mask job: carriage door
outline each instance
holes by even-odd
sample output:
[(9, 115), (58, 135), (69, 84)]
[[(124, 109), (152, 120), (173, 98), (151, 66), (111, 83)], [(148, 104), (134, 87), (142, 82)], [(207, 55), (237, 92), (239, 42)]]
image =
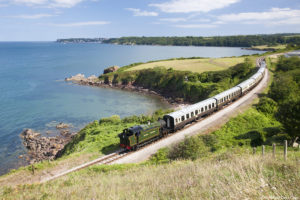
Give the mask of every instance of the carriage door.
[(170, 127), (170, 118), (167, 118), (167, 127)]

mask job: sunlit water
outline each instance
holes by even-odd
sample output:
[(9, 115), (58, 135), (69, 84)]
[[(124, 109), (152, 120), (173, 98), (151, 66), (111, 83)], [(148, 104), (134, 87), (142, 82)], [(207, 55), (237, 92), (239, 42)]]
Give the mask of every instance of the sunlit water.
[(116, 114), (123, 117), (135, 114), (147, 114), (154, 110), (167, 106), (154, 97), (124, 91), (83, 86), (76, 85), (64, 82), (64, 78), (81, 72), (86, 75), (101, 74), (104, 68), (113, 65), (123, 66), (131, 63), (178, 57), (190, 57), (194, 56), (205, 57), (214, 57), (237, 56), (248, 54), (261, 53), (237, 48), (211, 47), (196, 47), (126, 46), (99, 44), (63, 44), (46, 42), (24, 43), (13, 43), (0, 43), (0, 174), (5, 173), (9, 169), (19, 166), (20, 162), (18, 156), (25, 152), (19, 135), (24, 128), (31, 128), (35, 130), (45, 132), (59, 122), (73, 123), (73, 131), (79, 130), (88, 122)]

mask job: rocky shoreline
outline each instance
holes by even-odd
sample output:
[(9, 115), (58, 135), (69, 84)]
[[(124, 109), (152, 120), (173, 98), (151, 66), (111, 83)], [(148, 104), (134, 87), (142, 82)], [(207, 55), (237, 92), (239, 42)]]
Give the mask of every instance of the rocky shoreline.
[(189, 104), (188, 102), (184, 102), (182, 98), (173, 98), (162, 94), (158, 91), (154, 91), (149, 89), (137, 86), (133, 84), (124, 85), (120, 84), (114, 84), (110, 83), (108, 84), (103, 81), (99, 80), (95, 75), (93, 75), (89, 77), (85, 77), (85, 75), (81, 74), (77, 74), (77, 75), (69, 77), (70, 78), (65, 78), (65, 81), (70, 82), (81, 85), (92, 86), (96, 87), (109, 88), (117, 89), (134, 92), (142, 93), (148, 95), (152, 95), (158, 97), (160, 100), (169, 104), (174, 108), (179, 107), (181, 107)]
[(27, 129), (23, 131), (20, 135), (23, 141), (23, 143), (25, 147), (28, 151), (26, 156), (20, 156), (25, 158), (25, 160), (31, 164), (39, 162), (43, 160), (53, 160), (59, 156), (61, 151), (63, 150), (66, 144), (68, 144), (76, 133), (70, 133), (70, 131), (66, 128), (70, 127), (68, 125), (63, 123), (59, 123), (56, 127), (60, 131), (60, 135), (58, 135), (54, 137), (46, 137), (41, 135), (41, 133), (36, 132), (31, 129)]

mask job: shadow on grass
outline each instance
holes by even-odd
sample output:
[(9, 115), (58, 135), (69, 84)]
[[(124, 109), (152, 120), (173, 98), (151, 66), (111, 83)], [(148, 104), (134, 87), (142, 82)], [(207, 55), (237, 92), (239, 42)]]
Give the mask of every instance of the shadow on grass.
[(253, 147), (264, 145), (272, 145), (272, 143), (279, 143), (286, 139), (288, 139), (288, 135), (284, 133), (281, 127), (266, 127), (266, 128), (254, 130), (248, 132), (241, 135), (235, 137), (235, 139), (240, 140), (241, 140), (241, 143), (246, 144), (248, 144), (250, 141), (250, 145)]
[(120, 147), (119, 144), (111, 144), (111, 145), (103, 147), (101, 150), (101, 154), (102, 153), (106, 155), (112, 153), (117, 150), (121, 148)]

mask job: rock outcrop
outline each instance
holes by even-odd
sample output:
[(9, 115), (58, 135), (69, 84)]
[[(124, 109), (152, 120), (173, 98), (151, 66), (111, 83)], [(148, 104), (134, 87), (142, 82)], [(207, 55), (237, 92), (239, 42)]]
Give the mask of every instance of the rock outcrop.
[(64, 79), (67, 81), (71, 81), (78, 82), (87, 78), (85, 76), (84, 74), (80, 74), (80, 73), (74, 76), (71, 76), (71, 77)]
[(105, 74), (117, 71), (119, 68), (118, 66), (112, 66), (110, 67), (109, 67), (105, 69), (104, 70), (103, 74)]
[(41, 134), (33, 131), (32, 129), (25, 129), (20, 135), (23, 140), (24, 147), (25, 146), (28, 150), (28, 155), (30, 162), (30, 164), (44, 160), (51, 160), (55, 159), (57, 155), (64, 147), (68, 142), (70, 142), (74, 134), (64, 134), (64, 136), (48, 137), (41, 136)]
[(84, 74), (77, 74), (77, 75), (69, 77), (70, 78), (65, 78), (65, 81), (68, 81), (76, 83), (93, 83), (98, 81), (98, 79), (95, 75), (91, 75), (91, 76), (86, 78)]
[(69, 125), (61, 122), (62, 123), (60, 123), (56, 125), (56, 129), (64, 129), (69, 128)]

